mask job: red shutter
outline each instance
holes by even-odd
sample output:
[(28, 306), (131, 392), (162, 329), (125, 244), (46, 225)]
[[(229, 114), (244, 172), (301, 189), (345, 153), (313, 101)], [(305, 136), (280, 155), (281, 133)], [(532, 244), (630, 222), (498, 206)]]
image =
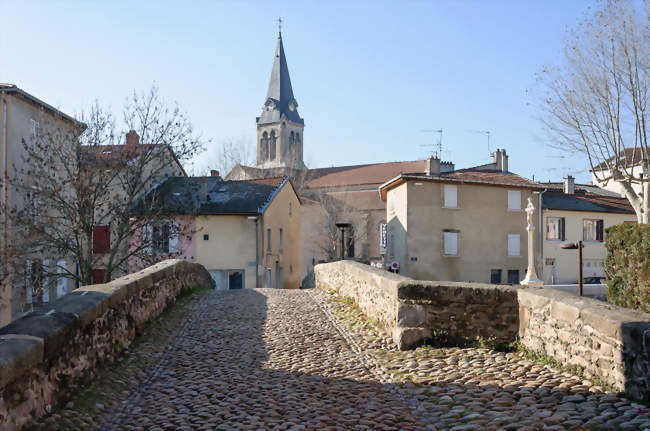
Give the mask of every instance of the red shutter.
[(104, 283), (104, 279), (106, 275), (106, 269), (93, 269), (93, 284), (99, 284)]
[(100, 253), (106, 253), (110, 248), (110, 226), (95, 226), (93, 233), (93, 253), (97, 254)]

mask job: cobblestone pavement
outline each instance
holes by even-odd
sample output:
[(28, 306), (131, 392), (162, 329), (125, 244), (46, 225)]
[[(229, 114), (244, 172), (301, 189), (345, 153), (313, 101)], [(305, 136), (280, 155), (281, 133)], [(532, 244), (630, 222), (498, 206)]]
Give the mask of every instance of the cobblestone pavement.
[[(444, 349), (422, 348), (405, 353), (394, 350), (380, 329), (343, 298), (320, 290), (294, 291), (264, 289), (208, 293), (192, 309), (164, 330), (158, 341), (135, 348), (124, 362), (127, 366), (110, 369), (88, 389), (90, 409), (74, 403), (44, 419), (35, 428), (55, 429), (214, 430), (299, 430), (303, 429), (452, 430), (618, 429), (627, 430), (650, 428), (647, 410), (571, 374), (530, 362), (517, 353), (501, 353), (486, 349)], [(131, 363), (139, 354), (145, 357), (140, 363)]]

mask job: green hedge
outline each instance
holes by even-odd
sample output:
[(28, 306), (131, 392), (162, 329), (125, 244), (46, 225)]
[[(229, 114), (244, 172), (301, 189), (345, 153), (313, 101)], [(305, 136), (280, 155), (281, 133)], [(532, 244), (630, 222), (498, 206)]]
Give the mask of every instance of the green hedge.
[(623, 224), (607, 228), (606, 244), (607, 252), (606, 265), (607, 287), (607, 301), (613, 304), (646, 312), (650, 312), (650, 224)]

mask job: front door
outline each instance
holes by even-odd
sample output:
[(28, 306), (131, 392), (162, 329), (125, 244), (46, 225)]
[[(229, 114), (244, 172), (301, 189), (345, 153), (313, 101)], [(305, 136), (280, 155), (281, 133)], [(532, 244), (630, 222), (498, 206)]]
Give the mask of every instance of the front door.
[(231, 290), (238, 289), (242, 289), (243, 287), (243, 272), (241, 271), (231, 271), (229, 274), (229, 289)]

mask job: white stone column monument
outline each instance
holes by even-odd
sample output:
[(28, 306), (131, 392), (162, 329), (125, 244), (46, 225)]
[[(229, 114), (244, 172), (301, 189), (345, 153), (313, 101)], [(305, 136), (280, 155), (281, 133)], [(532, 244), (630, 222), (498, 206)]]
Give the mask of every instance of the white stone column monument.
[(534, 230), (535, 230), (533, 218), (535, 207), (530, 196), (528, 199), (528, 203), (525, 210), (527, 215), (527, 225), (526, 229), (528, 233), (528, 266), (525, 278), (519, 284), (530, 287), (540, 287), (544, 284), (537, 276), (535, 268), (534, 238)]

